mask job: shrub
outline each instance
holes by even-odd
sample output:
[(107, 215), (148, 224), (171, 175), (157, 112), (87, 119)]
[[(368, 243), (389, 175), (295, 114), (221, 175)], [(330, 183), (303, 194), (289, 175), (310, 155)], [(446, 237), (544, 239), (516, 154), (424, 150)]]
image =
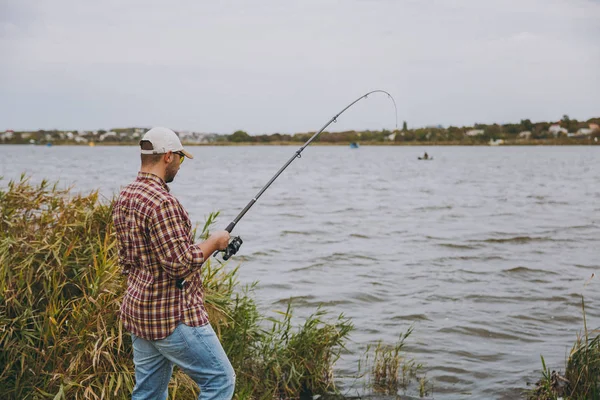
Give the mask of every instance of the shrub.
[[(0, 188), (0, 349), (0, 399), (129, 399), (134, 383), (131, 340), (116, 317), (125, 283), (117, 264), (116, 245), (111, 218), (111, 203), (101, 203), (97, 191), (87, 195), (75, 195), (45, 181), (33, 186), (23, 175), (19, 181), (10, 181), (4, 191)], [(253, 285), (240, 289), (236, 278), (237, 268), (228, 271), (225, 265), (213, 265), (207, 260), (202, 271), (206, 295), (206, 304), (212, 324), (218, 334), (237, 374), (236, 398), (297, 398), (302, 393), (320, 394), (335, 390), (332, 368), (352, 327), (351, 323), (341, 315), (333, 322), (326, 322), (324, 310), (319, 309), (296, 330), (292, 328), (292, 310), (290, 306), (275, 319), (262, 316), (250, 295)], [(170, 398), (195, 399), (198, 394), (197, 385), (177, 370), (170, 384)], [(211, 214), (199, 237), (205, 237), (217, 214)]]

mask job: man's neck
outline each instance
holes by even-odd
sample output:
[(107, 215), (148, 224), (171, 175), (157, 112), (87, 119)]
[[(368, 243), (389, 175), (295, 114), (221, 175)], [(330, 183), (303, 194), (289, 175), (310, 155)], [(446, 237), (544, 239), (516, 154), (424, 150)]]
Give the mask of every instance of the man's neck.
[(165, 180), (165, 171), (159, 168), (153, 167), (143, 167), (143, 165), (140, 169), (140, 172), (147, 173), (149, 173), (157, 176), (163, 180), (164, 182)]

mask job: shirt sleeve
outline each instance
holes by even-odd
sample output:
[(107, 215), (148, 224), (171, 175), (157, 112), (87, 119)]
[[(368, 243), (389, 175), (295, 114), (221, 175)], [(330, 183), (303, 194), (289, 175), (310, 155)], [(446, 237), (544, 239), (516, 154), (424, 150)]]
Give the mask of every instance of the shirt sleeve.
[(160, 261), (162, 268), (166, 271), (168, 275), (175, 279), (183, 278), (199, 269), (204, 261), (204, 255), (199, 246), (193, 243), (189, 221), (189, 217), (184, 213), (176, 199), (165, 199), (156, 209), (151, 216), (149, 226), (150, 240), (153, 251), (155, 251)]

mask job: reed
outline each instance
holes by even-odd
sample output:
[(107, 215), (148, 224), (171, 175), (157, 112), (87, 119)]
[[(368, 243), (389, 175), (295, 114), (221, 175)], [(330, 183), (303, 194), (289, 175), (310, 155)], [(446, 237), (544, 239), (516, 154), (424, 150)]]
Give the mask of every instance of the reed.
[(401, 333), (397, 342), (393, 344), (387, 344), (380, 341), (374, 346), (368, 345), (361, 363), (368, 371), (369, 377), (368, 386), (375, 394), (392, 395), (396, 396), (401, 390), (406, 392), (413, 381), (418, 382), (418, 387), (419, 397), (425, 397), (432, 394), (432, 385), (427, 379), (423, 370), (423, 365), (408, 357), (403, 352), (406, 340), (412, 333), (414, 328), (411, 326), (405, 333)]
[[(588, 331), (585, 309), (585, 303), (583, 297), (581, 304), (582, 309), (584, 328), (582, 333), (578, 335), (568, 357), (564, 375), (559, 372), (552, 371), (547, 367), (543, 356), (541, 357), (542, 363), (542, 378), (536, 383), (536, 387), (528, 393), (528, 400), (556, 400), (560, 398), (564, 400), (575, 400), (600, 399), (600, 336), (597, 331)], [(590, 335), (595, 333), (596, 336)]]
[[(128, 399), (134, 385), (131, 340), (116, 317), (125, 284), (117, 264), (116, 245), (111, 218), (111, 202), (101, 202), (97, 192), (85, 195), (75, 195), (46, 180), (35, 186), (23, 175), (0, 190), (0, 350), (0, 399)], [(219, 336), (237, 374), (236, 399), (298, 398), (302, 394), (320, 394), (335, 391), (332, 367), (339, 356), (353, 324), (342, 315), (330, 321), (323, 309), (318, 309), (298, 327), (292, 326), (292, 306), (272, 317), (261, 315), (251, 295), (254, 286), (239, 287), (237, 269), (208, 262), (202, 267), (207, 307), (212, 324)], [(170, 398), (195, 399), (199, 388), (185, 375), (177, 370), (170, 384)], [(218, 213), (209, 216), (199, 236), (205, 238)]]

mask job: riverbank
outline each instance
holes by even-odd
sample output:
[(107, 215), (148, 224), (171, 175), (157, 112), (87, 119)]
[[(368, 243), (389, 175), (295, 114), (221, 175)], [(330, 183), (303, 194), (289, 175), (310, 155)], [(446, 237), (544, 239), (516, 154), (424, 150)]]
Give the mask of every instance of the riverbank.
[[(408, 128), (408, 123), (404, 121), (401, 129), (387, 130), (370, 130), (322, 131), (315, 141), (336, 144), (364, 143), (409, 144), (415, 143), (419, 145), (426, 143), (436, 145), (468, 144), (494, 145), (510, 143), (563, 140), (573, 143), (587, 140), (600, 141), (600, 118), (591, 118), (581, 122), (566, 115), (560, 121), (544, 122), (533, 122), (527, 118), (517, 123), (491, 124), (476, 123), (472, 126), (452, 126), (444, 127), (440, 125)], [(126, 128), (113, 128), (109, 130), (56, 130), (18, 131), (8, 130), (0, 134), (0, 143), (41, 143), (67, 141), (75, 143), (126, 142), (137, 143), (149, 128), (145, 127), (130, 127)], [(249, 134), (241, 129), (229, 134), (225, 134), (185, 131), (177, 131), (183, 143), (212, 144), (232, 143), (237, 144), (247, 143), (264, 144), (288, 144), (306, 143), (317, 131), (295, 133)]]
[[(352, 143), (356, 143), (360, 146), (405, 146), (409, 147), (434, 146), (481, 146), (485, 147), (492, 146), (500, 147), (523, 146), (591, 146), (600, 145), (600, 139), (588, 137), (586, 138), (568, 138), (546, 139), (514, 140), (506, 140), (501, 143), (491, 144), (489, 142), (469, 141), (413, 141), (405, 142), (383, 141), (328, 142), (315, 141), (310, 144), (312, 146), (342, 146), (349, 147)], [(200, 143), (183, 141), (184, 146), (211, 147), (238, 146), (302, 146), (304, 142), (288, 141), (258, 142), (218, 142)], [(78, 143), (70, 141), (54, 141), (52, 142), (35, 144), (11, 142), (0, 143), (0, 145), (8, 145), (52, 146), (56, 145), (61, 146), (65, 145), (72, 146), (90, 146), (90, 143)], [(139, 142), (131, 141), (123, 141), (121, 142), (93, 142), (93, 147), (98, 146), (137, 146)]]
[[(342, 146), (349, 147), (352, 143), (356, 143), (360, 146), (405, 146), (409, 147), (426, 146), (481, 146), (485, 147), (490, 146), (506, 147), (513, 146), (577, 146), (600, 145), (600, 141), (589, 138), (579, 138), (575, 139), (569, 138), (563, 139), (541, 139), (506, 141), (501, 144), (490, 145), (488, 142), (464, 141), (456, 141), (422, 142), (418, 141), (404, 142), (391, 142), (367, 141), (363, 142), (359, 141), (355, 142), (342, 142), (336, 143), (315, 141), (310, 144), (312, 146)], [(273, 142), (258, 143), (254, 142), (236, 143), (227, 142), (221, 143), (183, 143), (189, 146), (297, 146), (304, 143), (285, 141)], [(137, 145), (137, 143), (130, 143), (127, 145)]]

